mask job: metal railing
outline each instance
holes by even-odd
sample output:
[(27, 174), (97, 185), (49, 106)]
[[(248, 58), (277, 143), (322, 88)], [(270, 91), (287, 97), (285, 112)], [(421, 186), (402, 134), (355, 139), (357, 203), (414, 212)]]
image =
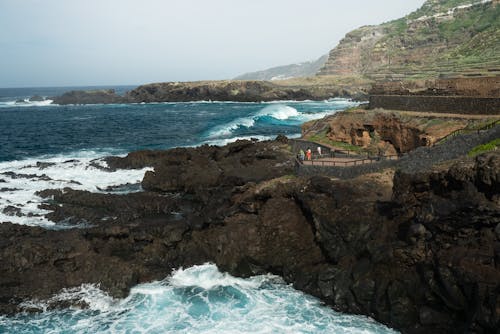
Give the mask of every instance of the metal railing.
[(451, 138), (452, 138), (458, 135), (466, 133), (480, 132), (481, 131), (488, 130), (500, 124), (500, 120), (496, 120), (496, 121), (491, 122), (482, 127), (475, 129), (469, 129), (465, 128), (456, 130), (447, 135), (436, 142), (435, 145), (437, 145), (443, 143)]
[(343, 161), (324, 159), (317, 159), (307, 160), (301, 161), (300, 159), (296, 159), (297, 163), (307, 166), (311, 166), (334, 167), (345, 167), (362, 165), (364, 164), (378, 162), (384, 160), (396, 160), (401, 157), (398, 155), (390, 155), (386, 156), (368, 157), (365, 158)]

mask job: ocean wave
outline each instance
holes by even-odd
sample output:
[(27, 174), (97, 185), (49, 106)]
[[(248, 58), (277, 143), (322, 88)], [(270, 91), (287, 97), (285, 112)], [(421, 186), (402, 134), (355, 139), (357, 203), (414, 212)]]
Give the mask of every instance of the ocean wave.
[(52, 155), (13, 161), (0, 162), (0, 222), (10, 221), (17, 224), (35, 226), (40, 226), (48, 228), (57, 228), (54, 222), (50, 221), (45, 217), (50, 211), (38, 207), (46, 201), (37, 195), (36, 192), (47, 189), (63, 189), (67, 187), (78, 190), (84, 190), (94, 192), (113, 192), (106, 189), (119, 188), (118, 192), (131, 192), (130, 188), (124, 188), (120, 190), (119, 186), (127, 184), (137, 184), (141, 182), (145, 172), (153, 168), (146, 168), (139, 170), (118, 170), (111, 172), (104, 170), (105, 162), (99, 159), (110, 154), (88, 150), (69, 154)]
[(230, 136), (237, 130), (241, 128), (250, 128), (254, 126), (258, 120), (264, 117), (270, 117), (280, 121), (284, 121), (290, 119), (290, 118), (299, 116), (299, 112), (295, 108), (281, 104), (272, 104), (265, 107), (259, 111), (246, 117), (241, 117), (224, 124), (216, 126), (209, 131), (207, 137), (212, 139), (217, 138)]
[[(261, 135), (253, 135), (249, 136), (233, 136), (229, 138), (215, 139), (211, 140), (207, 140), (195, 145), (189, 147), (194, 147), (203, 145), (208, 144), (206, 145), (224, 146), (228, 144), (232, 143), (238, 140), (249, 140), (256, 139), (260, 141), (273, 140), (275, 139), (277, 135), (267, 135), (269, 136)], [(294, 133), (285, 135), (289, 138), (297, 138), (301, 137), (301, 133)]]
[[(297, 291), (277, 276), (268, 274), (241, 279), (220, 272), (215, 265), (209, 263), (177, 270), (164, 280), (139, 285), (132, 288), (128, 297), (124, 299), (114, 299), (102, 291), (95, 285), (85, 284), (78, 288), (66, 289), (48, 300), (26, 302), (24, 306), (39, 309), (42, 313), (23, 313), (10, 317), (0, 316), (0, 331), (31, 333), (47, 332), (54, 333), (178, 333), (206, 334), (217, 333), (311, 333), (397, 333), (381, 324), (377, 323), (368, 317), (341, 314), (324, 305), (317, 299)], [(89, 309), (74, 308), (59, 310), (52, 310), (47, 307), (59, 301), (67, 301), (78, 305), (80, 301), (89, 305)]]
[(0, 108), (3, 107), (31, 107), (50, 106), (57, 106), (57, 104), (52, 104), (53, 100), (35, 101), (29, 101), (29, 99), (24, 99), (23, 102), (17, 101), (12, 101), (0, 102)]
[[(335, 113), (346, 108), (358, 105), (360, 104), (354, 101), (343, 99), (332, 99), (332, 100), (321, 102), (310, 102), (306, 104), (310, 108), (303, 111), (298, 111), (298, 105), (296, 105), (297, 108), (287, 104), (270, 102), (262, 109), (245, 117), (240, 117), (221, 125), (216, 126), (207, 131), (206, 137), (210, 140), (221, 139), (226, 139), (234, 135), (238, 130), (246, 128), (246, 129), (254, 127), (260, 121), (276, 121), (285, 125), (296, 125), (304, 122), (322, 118)], [(325, 110), (324, 104), (331, 105), (331, 109)], [(300, 105), (303, 110), (304, 106)], [(314, 111), (318, 109), (322, 111)]]

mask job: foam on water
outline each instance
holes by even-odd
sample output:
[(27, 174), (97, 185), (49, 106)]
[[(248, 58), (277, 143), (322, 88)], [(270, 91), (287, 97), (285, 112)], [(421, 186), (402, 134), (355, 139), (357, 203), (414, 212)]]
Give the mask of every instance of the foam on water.
[[(332, 104), (332, 109), (323, 110), (320, 112), (315, 111), (311, 112), (304, 111), (300, 112), (295, 108), (289, 105), (283, 103), (283, 101), (277, 102), (267, 102), (265, 107), (260, 110), (245, 117), (239, 117), (227, 123), (216, 126), (209, 130), (207, 135), (208, 141), (212, 141), (217, 138), (224, 139), (228, 137), (234, 136), (237, 131), (244, 128), (251, 128), (257, 125), (258, 122), (265, 122), (268, 120), (286, 125), (296, 125), (302, 122), (321, 118), (335, 113), (340, 109), (358, 105), (359, 103), (344, 99), (333, 99), (328, 101), (318, 102), (307, 102), (312, 106), (319, 105), (323, 107), (326, 104)], [(288, 104), (297, 103), (289, 100)]]
[(67, 187), (78, 190), (85, 190), (93, 192), (110, 192), (107, 187), (115, 187), (126, 184), (135, 184), (140, 183), (146, 171), (152, 168), (147, 168), (136, 170), (118, 170), (111, 172), (99, 167), (105, 167), (105, 161), (95, 158), (110, 155), (91, 151), (84, 151), (71, 154), (4, 162), (0, 162), (0, 222), (8, 221), (19, 224), (49, 227), (56, 225), (44, 217), (49, 211), (38, 208), (45, 200), (35, 194), (38, 191), (49, 189), (63, 189)]
[(17, 101), (12, 101), (0, 102), (0, 108), (3, 107), (17, 107), (15, 106), (22, 107), (32, 107), (49, 106), (53, 105), (54, 106), (58, 106), (53, 104), (52, 105), (53, 100), (33, 101), (29, 101), (29, 99), (24, 99), (23, 102)]
[[(321, 304), (319, 300), (301, 293), (285, 283), (279, 277), (271, 275), (254, 276), (248, 279), (240, 279), (219, 272), (212, 263), (175, 271), (171, 276), (162, 281), (139, 285), (133, 288), (127, 298), (120, 300), (113, 299), (93, 285), (84, 285), (80, 288), (66, 290), (47, 301), (37, 301), (25, 305), (42, 310), (37, 314), (19, 314), (13, 317), (0, 317), (0, 332), (17, 333), (191, 333), (378, 333), (397, 333), (367, 317), (340, 314)], [(47, 310), (47, 305), (54, 301), (82, 301), (91, 306), (89, 309), (72, 308), (61, 310)]]

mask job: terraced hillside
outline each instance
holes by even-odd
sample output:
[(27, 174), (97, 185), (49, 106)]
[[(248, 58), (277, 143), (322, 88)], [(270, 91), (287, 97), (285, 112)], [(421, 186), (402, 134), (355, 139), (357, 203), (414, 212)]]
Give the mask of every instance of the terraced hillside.
[(437, 77), (454, 77), (461, 76), (470, 77), (487, 75), (492, 76), (500, 75), (500, 0), (428, 0), (420, 9), (403, 18), (375, 26), (365, 26), (348, 33), (338, 46), (330, 52), (328, 60), (317, 75), (362, 75), (374, 79), (399, 79)]

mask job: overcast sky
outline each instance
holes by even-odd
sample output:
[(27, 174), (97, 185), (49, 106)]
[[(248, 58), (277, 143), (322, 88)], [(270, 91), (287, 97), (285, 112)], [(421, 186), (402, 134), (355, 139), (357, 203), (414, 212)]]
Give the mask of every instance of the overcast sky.
[(0, 87), (64, 86), (138, 84), (151, 82), (214, 79), (228, 79), (244, 73), (318, 58), (332, 49), (347, 32), (362, 25), (377, 24), (403, 16), (423, 5), (423, 0), (190, 0), (0, 0)]

